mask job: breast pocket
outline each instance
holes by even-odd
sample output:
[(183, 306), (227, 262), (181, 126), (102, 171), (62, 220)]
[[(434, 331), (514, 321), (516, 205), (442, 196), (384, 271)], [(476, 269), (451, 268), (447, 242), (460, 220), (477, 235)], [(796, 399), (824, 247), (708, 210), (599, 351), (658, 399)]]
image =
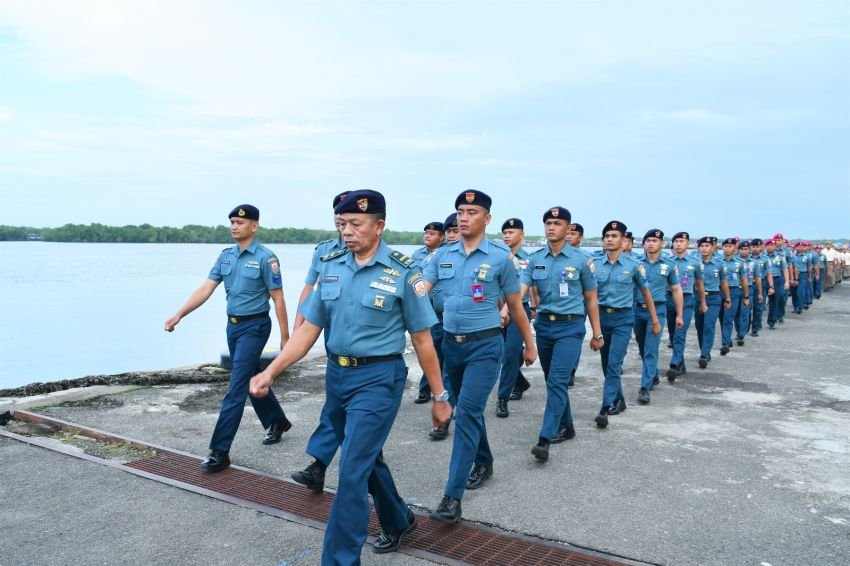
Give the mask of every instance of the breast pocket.
[(329, 285), (326, 283), (322, 283), (319, 288), (320, 293), (320, 297), (322, 301), (330, 301), (337, 300), (340, 295), (341, 289), (339, 285)]
[(362, 321), (363, 326), (382, 327), (388, 323), (390, 315), (397, 297), (391, 293), (381, 292), (370, 290), (370, 292), (366, 293), (361, 300), (362, 312)]
[(229, 262), (227, 263), (221, 263), (220, 266), (220, 271), (221, 275), (229, 275), (232, 273), (233, 265)]
[(438, 279), (442, 280), (449, 279), (453, 278), (455, 274), (455, 270), (452, 268), (439, 268), (438, 271)]
[(259, 268), (251, 267), (247, 266), (243, 266), (241, 271), (241, 275), (249, 279), (259, 279), (261, 274), (261, 269)]

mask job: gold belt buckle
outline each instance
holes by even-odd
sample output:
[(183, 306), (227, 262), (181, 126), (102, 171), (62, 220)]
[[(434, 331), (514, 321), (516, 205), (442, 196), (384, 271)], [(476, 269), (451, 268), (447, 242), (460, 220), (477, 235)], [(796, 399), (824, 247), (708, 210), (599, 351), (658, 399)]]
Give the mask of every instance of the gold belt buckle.
[(337, 360), (339, 365), (342, 367), (357, 367), (356, 358), (345, 356), (338, 356)]
[(615, 312), (614, 308), (608, 307), (606, 309), (605, 307), (605, 312), (609, 314), (613, 314)]
[(457, 343), (462, 344), (466, 342), (468, 338), (464, 335), (455, 335), (454, 339)]
[(556, 321), (557, 318), (556, 315), (553, 314), (549, 314), (548, 317), (549, 320), (552, 321)]
[(239, 321), (240, 320), (236, 317), (230, 317), (230, 321), (235, 324), (237, 324)]

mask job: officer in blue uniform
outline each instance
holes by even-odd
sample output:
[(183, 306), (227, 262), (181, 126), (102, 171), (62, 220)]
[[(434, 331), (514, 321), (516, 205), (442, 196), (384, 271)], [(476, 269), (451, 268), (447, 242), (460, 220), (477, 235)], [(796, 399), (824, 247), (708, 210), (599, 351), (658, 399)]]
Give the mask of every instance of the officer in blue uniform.
[[(504, 325), (505, 350), (503, 356), (497, 395), (496, 417), (507, 418), (509, 414), (508, 401), (518, 381), (528, 382), (521, 373), (523, 341), (521, 335), (515, 323), (510, 318), (506, 303), (502, 307), (502, 319), (508, 323)], [(502, 227), (503, 243), (511, 249), (511, 257), (517, 270), (517, 277), (520, 278), (528, 263), (529, 254), (522, 247), (525, 238), (523, 221), (518, 218), (510, 218), (503, 223)], [(532, 319), (529, 293), (523, 293), (522, 301), (528, 320)]]
[[(415, 517), (398, 494), (389, 468), (382, 457), (382, 449), (400, 405), (406, 383), (407, 371), (402, 354), (405, 347), (405, 329), (409, 332), (419, 360), (434, 391), (439, 391), (442, 383), (429, 329), (436, 321), (419, 268), (410, 259), (381, 242), (386, 208), (383, 196), (375, 191), (351, 191), (336, 208), (346, 248), (323, 257), (319, 288), (300, 306), (305, 321), (281, 353), (268, 368), (251, 380), (251, 393), (259, 397), (264, 396), (276, 376), (306, 355), (324, 327), (329, 333), (327, 341), (326, 400), (322, 411), (329, 419), (341, 444), (339, 485), (329, 517), (323, 545), (322, 564), (359, 565), (362, 546), (366, 539), (370, 509), (367, 494), (371, 494), (382, 530), (373, 545), (374, 551), (380, 553), (397, 550), (404, 536), (416, 526)], [(451, 409), (446, 401), (432, 404), (432, 418), (441, 423), (450, 417)]]
[(826, 257), (823, 253), (823, 246), (819, 244), (815, 246), (816, 259), (818, 263), (818, 275), (815, 280), (813, 290), (814, 298), (819, 300), (821, 298), (824, 288), (823, 282), (826, 275)]
[[(339, 446), (339, 442), (330, 422), (324, 413), (320, 415), (320, 422), (312, 434), (307, 444), (306, 453), (314, 458), (313, 462), (304, 469), (291, 474), (292, 479), (318, 493), (323, 492), (326, 469), (330, 464)], [(299, 298), (299, 308), (314, 290), (317, 283), (322, 263), (320, 258), (345, 248), (341, 235), (336, 238), (320, 242), (314, 250), (310, 267), (305, 279), (305, 285)], [(333, 210), (344, 199), (349, 191), (345, 191), (335, 196), (332, 202)], [(293, 328), (297, 329), (304, 321), (303, 315), (298, 311)], [(335, 227), (339, 232), (339, 219), (335, 213), (334, 218)]]
[(740, 316), (742, 309), (746, 309), (749, 305), (749, 287), (743, 263), (735, 256), (739, 242), (737, 238), (726, 238), (723, 243), (723, 259), (726, 269), (727, 283), (730, 295), (730, 302), (728, 306), (724, 305), (721, 315), (721, 335), (722, 341), (720, 353), (726, 356), (732, 346), (732, 340), (733, 326)]
[[(684, 353), (687, 335), (696, 308), (703, 308), (704, 313), (705, 299), (702, 265), (699, 260), (688, 254), (689, 243), (689, 232), (677, 232), (672, 239), (672, 254), (669, 259), (676, 267), (679, 277), (683, 300), (682, 317), (682, 327), (677, 327), (675, 310), (667, 310), (667, 322), (672, 332), (671, 340), (673, 348), (668, 370), (666, 375), (669, 382), (673, 382), (687, 371), (684, 359)], [(672, 291), (667, 291), (667, 302), (673, 300)]]
[[(411, 257), (421, 270), (427, 261), (444, 242), (445, 231), (442, 222), (435, 221), (427, 223), (423, 229), (423, 246), (412, 253)], [(442, 363), (441, 343), (443, 336), (442, 311), (438, 315), (438, 323), (433, 326), (431, 330), (441, 369)], [(417, 397), (413, 400), (417, 404), (423, 404), (431, 401), (431, 391), (428, 385), (426, 376), (423, 374), (420, 380)]]
[(785, 256), (778, 251), (776, 240), (772, 239), (768, 239), (765, 243), (766, 254), (768, 258), (768, 266), (774, 282), (773, 288), (775, 293), (769, 295), (768, 313), (767, 320), (769, 329), (774, 329), (776, 324), (782, 317), (785, 293), (789, 292), (790, 278), (789, 267)]
[[(581, 247), (581, 245), (584, 233), (584, 228), (580, 223), (572, 222), (567, 232), (567, 243), (580, 253), (589, 259), (593, 259), (593, 253), (584, 248)], [(578, 355), (576, 359), (575, 366), (572, 370), (568, 384), (569, 387), (573, 387), (575, 383), (576, 372), (581, 358), (581, 350), (579, 350)]]
[(633, 258), (634, 237), (632, 231), (626, 231), (623, 238), (622, 254), (628, 257)]
[(751, 320), (751, 336), (758, 337), (763, 325), (763, 321), (765, 308), (768, 304), (771, 296), (775, 293), (773, 276), (770, 269), (770, 262), (768, 257), (764, 250), (764, 241), (759, 238), (755, 238), (750, 241), (751, 245), (751, 256), (757, 264), (756, 272), (756, 284), (759, 284), (758, 274), (761, 273), (761, 298), (757, 297), (753, 305)]
[(711, 353), (714, 343), (717, 324), (721, 308), (731, 306), (729, 287), (727, 281), (727, 268), (725, 262), (715, 256), (716, 238), (711, 236), (704, 236), (698, 240), (698, 249), (701, 256), (705, 297), (704, 305), (695, 311), (695, 322), (700, 350), (699, 367), (704, 370), (711, 359)]
[(794, 250), (791, 254), (791, 265), (793, 265), (795, 275), (792, 279), (791, 284), (793, 288), (792, 303), (795, 314), (801, 314), (806, 303), (806, 290), (811, 269), (808, 257), (801, 242), (797, 242), (794, 246)]
[(542, 368), (546, 376), (547, 400), (538, 440), (530, 451), (540, 461), (548, 460), (550, 446), (575, 437), (568, 392), (568, 383), (586, 333), (585, 319), (589, 317), (593, 334), (590, 345), (593, 350), (599, 350), (604, 345), (600, 323), (593, 260), (579, 251), (567, 242), (567, 233), (571, 228), (569, 210), (559, 206), (546, 211), (543, 216), (547, 246), (531, 255), (521, 279), (523, 293), (533, 286), (539, 299), (538, 314), (535, 320), (536, 342)]
[(510, 257), (510, 249), (502, 243), (487, 240), (485, 231), (490, 219), (491, 198), (481, 191), (469, 190), (460, 194), (455, 202), (461, 239), (439, 250), (425, 268), (424, 278), (429, 288), (440, 281), (445, 297), (444, 326), (446, 334), (443, 343), (444, 371), (456, 400), (455, 417), (456, 426), (448, 479), (443, 498), (431, 517), (443, 522), (457, 522), (461, 516), (461, 500), (466, 489), (477, 489), (493, 475), (493, 456), (488, 442), (484, 417), (488, 397), (498, 377), (504, 348), (499, 302), (503, 297), (526, 345), (523, 357), (527, 364), (533, 363), (537, 355), (527, 317), (521, 301), (520, 286), (515, 265)]
[[(176, 314), (165, 322), (165, 331), (172, 332), (181, 319), (206, 302), (223, 280), (227, 297), (227, 338), (232, 364), (229, 388), (222, 402), (219, 416), (209, 445), (210, 453), (200, 466), (207, 472), (218, 472), (230, 466), (229, 452), (242, 418), (250, 377), (259, 370), (261, 355), (270, 335), (272, 325), (269, 313), (269, 298), (274, 302), (275, 313), (281, 333), (280, 348), (284, 347), (289, 338), (287, 313), (281, 285), (280, 263), (274, 253), (254, 238), (259, 225), (259, 209), (246, 203), (230, 211), (231, 233), (237, 244), (222, 250), (207, 279), (192, 295)], [(262, 443), (267, 445), (279, 442), (282, 436), (291, 426), (273, 393), (260, 398), (249, 395), (253, 407), (264, 428), (268, 429)]]
[(743, 265), (744, 277), (746, 279), (749, 290), (750, 300), (748, 305), (742, 305), (735, 320), (736, 342), (738, 346), (744, 346), (745, 342), (745, 337), (750, 329), (750, 323), (753, 307), (757, 304), (763, 301), (762, 286), (763, 275), (759, 263), (751, 254), (752, 246), (750, 240), (742, 240), (738, 246), (738, 253), (736, 257)]
[[(662, 325), (666, 322), (667, 304), (667, 289), (670, 289), (672, 304), (670, 310), (675, 313), (674, 326), (678, 329), (683, 328), (683, 297), (677, 266), (672, 260), (661, 256), (664, 234), (660, 229), (650, 229), (643, 237), (644, 256), (640, 259), (646, 274), (647, 284), (655, 307), (657, 320)], [(634, 334), (639, 347), (639, 353), (642, 360), (642, 372), (641, 385), (638, 396), (638, 404), (650, 404), (650, 391), (658, 381), (658, 361), (661, 333), (651, 332), (653, 322), (648, 313), (648, 304), (642, 300), (642, 292), (635, 289), (634, 324)]]
[(652, 321), (651, 332), (655, 335), (660, 333), (661, 327), (657, 317), (653, 300), (646, 283), (646, 273), (641, 263), (622, 253), (624, 239), (627, 228), (621, 221), (609, 221), (602, 230), (603, 251), (593, 258), (598, 286), (598, 298), (603, 345), (600, 350), (602, 368), (605, 378), (602, 407), (595, 419), (598, 428), (607, 428), (609, 415), (616, 415), (626, 410), (621, 379), (623, 362), (626, 354), (634, 323), (634, 292), (636, 287), (643, 298)]

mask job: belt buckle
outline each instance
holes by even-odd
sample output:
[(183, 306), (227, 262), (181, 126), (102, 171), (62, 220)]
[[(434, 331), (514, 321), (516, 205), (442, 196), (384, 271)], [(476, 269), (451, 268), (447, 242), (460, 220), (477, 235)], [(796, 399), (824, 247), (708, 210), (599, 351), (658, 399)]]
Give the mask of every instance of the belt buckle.
[(548, 317), (549, 320), (552, 321), (556, 321), (557, 318), (555, 314), (549, 314)]
[(462, 344), (466, 342), (467, 340), (467, 336), (465, 335), (455, 335), (454, 338), (456, 342), (457, 343)]
[(354, 358), (351, 358), (347, 356), (338, 356), (337, 358), (338, 364), (342, 367), (348, 367), (356, 365)]
[(610, 307), (606, 307), (605, 310), (606, 313), (608, 314), (612, 314), (616, 311), (614, 309)]
[(230, 317), (231, 324), (232, 323), (236, 324), (240, 321), (239, 320), (238, 318), (234, 316), (235, 317)]

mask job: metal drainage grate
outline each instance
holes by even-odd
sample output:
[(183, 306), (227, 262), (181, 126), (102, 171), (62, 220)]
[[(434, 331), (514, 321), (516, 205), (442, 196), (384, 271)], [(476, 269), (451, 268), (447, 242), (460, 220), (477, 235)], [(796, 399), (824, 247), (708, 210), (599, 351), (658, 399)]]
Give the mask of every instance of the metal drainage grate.
[[(139, 448), (154, 448), (157, 456), (120, 465), (112, 465), (157, 481), (279, 516), (287, 517), (304, 524), (324, 529), (335, 496), (330, 490), (317, 495), (293, 481), (234, 466), (213, 475), (200, 470), (198, 457), (29, 412), (18, 411), (15, 419), (37, 422), (48, 422), (84, 435), (107, 441), (128, 442)], [(441, 562), (481, 565), (528, 565), (603, 566), (641, 563), (593, 551), (581, 549), (466, 522), (450, 525), (432, 520), (426, 515), (416, 512), (418, 527), (406, 539), (400, 552)], [(369, 532), (374, 536), (381, 530), (373, 510), (369, 523)]]

